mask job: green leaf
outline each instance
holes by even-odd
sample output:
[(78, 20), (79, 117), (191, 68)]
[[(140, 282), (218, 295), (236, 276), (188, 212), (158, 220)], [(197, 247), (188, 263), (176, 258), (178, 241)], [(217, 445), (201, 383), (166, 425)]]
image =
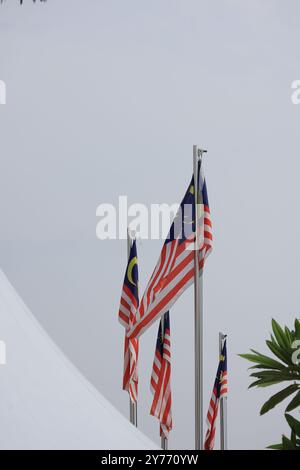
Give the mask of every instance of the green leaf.
[(283, 446), (281, 442), (280, 444), (276, 444), (268, 446), (267, 449), (280, 450), (284, 449), (283, 448)]
[(286, 419), (290, 427), (299, 438), (300, 436), (300, 422), (292, 416), (289, 414), (285, 414)]
[(265, 370), (256, 372), (250, 374), (250, 377), (254, 377), (263, 379), (267, 379), (268, 381), (272, 380), (285, 381), (292, 381), (299, 380), (300, 378), (297, 372), (291, 371), (287, 369), (284, 371)]
[(240, 354), (239, 356), (250, 361), (258, 364), (261, 366), (265, 365), (266, 367), (270, 367), (279, 370), (281, 370), (285, 368), (285, 366), (279, 362), (267, 356), (263, 355), (256, 351), (252, 349), (250, 350), (255, 354)]
[(262, 415), (266, 413), (270, 410), (272, 409), (286, 398), (293, 393), (298, 390), (298, 386), (296, 384), (292, 384), (287, 387), (274, 395), (266, 402), (265, 402), (260, 411), (261, 416)]
[(286, 353), (286, 351), (281, 348), (272, 341), (267, 340), (266, 343), (270, 350), (281, 360), (288, 365), (291, 365), (291, 359), (290, 355)]
[(283, 434), (282, 438), (282, 442), (283, 450), (295, 450), (296, 448), (295, 446), (290, 439), (289, 439), (285, 436)]
[(274, 370), (274, 367), (261, 364), (256, 364), (248, 368), (248, 370), (255, 369), (261, 369)]
[(290, 347), (290, 344), (283, 330), (279, 324), (277, 323), (275, 319), (272, 319), (272, 328), (278, 344), (281, 348), (285, 349)]
[(296, 434), (292, 428), (291, 432), (291, 436), (290, 439), (294, 446), (296, 446), (297, 445)]
[(285, 326), (285, 334), (289, 342), (289, 345), (290, 347), (293, 341), (291, 332), (287, 326)]
[(300, 406), (300, 391), (298, 391), (298, 392), (294, 398), (292, 400), (287, 407), (285, 411), (288, 412), (292, 411), (293, 410), (299, 406)]
[(260, 379), (256, 381), (249, 385), (248, 389), (255, 387), (255, 386), (260, 387), (267, 387), (276, 384), (281, 383), (281, 380), (269, 381), (268, 381), (264, 379)]
[(297, 318), (295, 321), (295, 333), (296, 339), (300, 339), (300, 322)]

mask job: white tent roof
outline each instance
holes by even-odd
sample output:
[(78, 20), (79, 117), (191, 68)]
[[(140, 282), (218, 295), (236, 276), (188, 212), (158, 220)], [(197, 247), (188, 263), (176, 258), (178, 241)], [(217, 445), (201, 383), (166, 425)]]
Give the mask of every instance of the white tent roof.
[(124, 418), (78, 371), (65, 357), (43, 330), (20, 298), (0, 269), (0, 339), (6, 343), (6, 365), (0, 365), (0, 421), (1, 431), (0, 448), (6, 449), (153, 449), (158, 447)]

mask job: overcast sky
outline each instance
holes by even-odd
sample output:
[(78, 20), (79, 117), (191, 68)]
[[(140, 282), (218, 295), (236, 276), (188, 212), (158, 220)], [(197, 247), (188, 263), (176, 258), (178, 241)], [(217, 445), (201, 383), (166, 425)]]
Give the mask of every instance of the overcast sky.
[[(300, 107), (291, 103), (291, 83), (299, 77), (299, 24), (300, 6), (298, 1), (172, 0), (137, 1), (50, 0), (45, 4), (7, 0), (0, 8), (0, 77), (7, 85), (7, 104), (0, 106), (0, 203), (1, 225), (0, 262), (2, 268), (41, 324), (85, 375), (125, 416), (128, 412), (128, 397), (121, 389), (122, 374), (123, 330), (116, 318), (126, 260), (125, 240), (101, 241), (96, 238), (96, 208), (102, 202), (117, 203), (119, 195), (128, 195), (128, 203), (179, 203), (192, 174), (192, 144), (206, 147), (205, 166), (213, 225), (215, 248), (207, 262), (205, 272), (205, 391), (204, 408), (206, 412), (217, 366), (219, 330), (228, 334), (229, 371), (228, 423), (230, 448), (261, 448), (278, 441), (286, 428), (282, 406), (259, 418), (260, 407), (272, 390), (248, 390), (248, 364), (236, 355), (253, 347), (264, 352), (272, 317), (291, 326), (299, 311), (299, 133)], [(193, 288), (189, 288), (171, 311), (173, 423), (170, 448), (194, 448), (193, 399)], [(158, 443), (158, 422), (148, 414), (151, 403), (149, 385), (157, 328), (156, 323), (141, 339), (139, 425), (146, 434)], [(138, 243), (140, 282), (142, 291), (158, 258), (162, 241), (144, 240)]]

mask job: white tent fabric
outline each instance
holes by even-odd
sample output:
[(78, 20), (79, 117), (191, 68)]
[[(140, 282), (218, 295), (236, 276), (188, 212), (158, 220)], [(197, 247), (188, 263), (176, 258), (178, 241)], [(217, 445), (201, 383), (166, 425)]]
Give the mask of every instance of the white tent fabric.
[(0, 271), (0, 339), (6, 344), (6, 365), (0, 365), (0, 449), (154, 449), (158, 447), (124, 418), (79, 372), (66, 358), (41, 327), (24, 304), (1, 270)]

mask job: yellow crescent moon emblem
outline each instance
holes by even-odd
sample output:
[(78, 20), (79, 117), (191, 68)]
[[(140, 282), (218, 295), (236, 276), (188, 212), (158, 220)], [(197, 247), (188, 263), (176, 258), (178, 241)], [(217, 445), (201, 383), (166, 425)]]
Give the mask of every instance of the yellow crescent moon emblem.
[(134, 267), (137, 263), (137, 257), (135, 256), (130, 262), (128, 266), (127, 272), (127, 276), (130, 283), (134, 285), (136, 285), (133, 281), (132, 276), (132, 272)]

